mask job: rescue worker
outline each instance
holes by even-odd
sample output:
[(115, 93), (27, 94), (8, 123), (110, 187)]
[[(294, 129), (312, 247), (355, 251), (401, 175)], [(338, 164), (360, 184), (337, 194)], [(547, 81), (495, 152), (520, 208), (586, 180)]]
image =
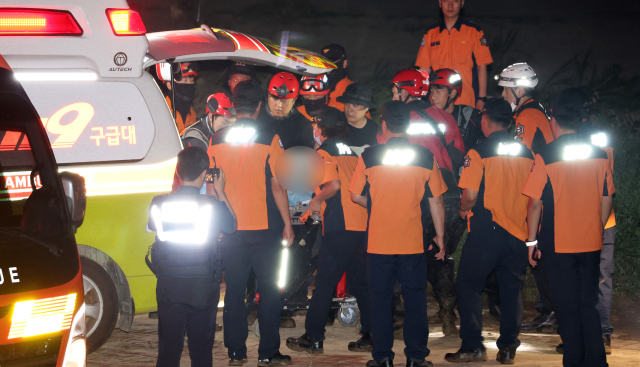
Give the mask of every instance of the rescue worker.
[(217, 93), (207, 97), (206, 108), (206, 115), (201, 118), (194, 124), (189, 126), (181, 133), (181, 137), (184, 147), (193, 146), (198, 146), (204, 150), (208, 149), (210, 139), (216, 132), (225, 127), (232, 125), (233, 119), (230, 111), (232, 108), (231, 100), (223, 93)]
[(452, 115), (440, 109), (434, 107), (429, 103), (420, 98), (428, 95), (429, 89), (429, 79), (427, 75), (415, 69), (406, 69), (397, 73), (392, 80), (392, 84), (393, 100), (399, 100), (406, 103), (412, 112), (411, 117), (412, 123), (423, 122), (429, 122), (437, 128), (436, 133), (441, 139), (451, 159), (451, 164), (446, 164), (445, 167), (452, 166), (452, 168), (446, 168), (457, 173), (457, 170), (462, 167), (465, 149), (462, 136)]
[[(457, 104), (473, 106), (481, 110), (486, 100), (487, 84), (487, 65), (493, 62), (485, 35), (479, 26), (459, 17), (466, 0), (439, 0), (439, 5), (445, 20), (428, 28), (423, 38), (415, 64), (428, 74), (435, 70), (446, 68), (457, 70), (462, 79), (462, 92), (455, 102)], [(473, 79), (474, 68), (477, 68), (477, 77), (478, 87), (475, 91)]]
[(260, 303), (258, 309), (261, 336), (258, 351), (259, 358), (258, 366), (279, 366), (291, 364), (291, 357), (280, 354), (279, 316), (283, 306), (277, 285), (279, 261), (283, 245), (289, 247), (293, 240), (293, 231), (290, 223), (286, 189), (282, 188), (275, 176), (275, 165), (283, 149), (278, 135), (255, 121), (260, 110), (263, 92), (258, 81), (243, 81), (234, 88), (233, 103), (238, 115), (235, 125), (218, 131), (212, 138), (209, 149), (210, 167), (224, 169), (229, 180), (235, 183), (227, 189), (229, 199), (234, 205), (238, 220), (238, 231), (224, 238), (224, 256), (226, 289), (223, 319), (225, 345), (228, 349), (229, 366), (242, 366), (247, 360), (246, 340), (248, 335), (245, 295), (250, 269), (254, 269), (260, 294)]
[(538, 78), (532, 67), (525, 63), (516, 63), (505, 68), (501, 73), (499, 77), (498, 85), (504, 87), (502, 96), (511, 106), (516, 118), (515, 124), (515, 138), (524, 144), (535, 153), (554, 139), (546, 112), (542, 106), (532, 98), (532, 93), (535, 87), (538, 83)]
[[(532, 97), (533, 90), (538, 83), (537, 76), (532, 68), (526, 63), (517, 63), (504, 68), (499, 77), (498, 85), (504, 87), (502, 96), (511, 106), (515, 114), (515, 138), (524, 144), (535, 153), (553, 140), (553, 136), (545, 109)], [(536, 303), (536, 309), (540, 314), (531, 322), (523, 325), (523, 331), (528, 332), (534, 331), (545, 332), (554, 332), (557, 327), (557, 322), (548, 281), (546, 277), (545, 259), (540, 259), (538, 266), (531, 269), (538, 291), (538, 299)]]
[[(302, 76), (300, 83), (300, 94), (303, 103), (298, 107), (298, 111), (306, 118), (311, 121), (313, 117), (317, 115), (322, 110), (324, 106), (328, 105), (330, 89), (327, 74), (321, 74), (314, 76)], [(317, 144), (319, 139), (315, 139)]]
[(298, 79), (292, 74), (287, 72), (279, 72), (273, 76), (268, 86), (267, 103), (262, 106), (258, 119), (266, 128), (274, 131), (279, 135), (285, 150), (294, 146), (300, 146), (313, 147), (313, 131), (310, 123), (294, 106), (299, 93), (300, 88)]
[[(615, 237), (616, 224), (614, 211), (612, 210), (603, 231), (603, 246), (600, 257), (600, 269), (598, 301), (596, 308), (600, 316), (603, 340), (607, 356), (612, 353), (611, 344), (611, 336), (613, 329), (610, 323), (611, 308), (613, 299), (612, 294), (613, 256)], [(581, 136), (586, 143), (592, 144), (604, 150), (607, 154), (608, 160), (613, 175), (613, 148), (607, 134), (595, 127), (589, 120), (589, 102), (587, 96), (581, 91), (577, 89), (571, 88), (562, 92), (563, 97), (573, 106), (572, 108), (581, 111), (582, 122), (576, 133)], [(558, 352), (563, 353), (564, 349), (564, 344), (559, 344), (556, 349)]]
[[(177, 64), (161, 63), (156, 64), (156, 73), (159, 79), (163, 82), (163, 86), (167, 95), (165, 99), (172, 113), (174, 112), (172, 102), (175, 97), (175, 114), (174, 118), (179, 133), (189, 126), (196, 122), (196, 114), (192, 106), (195, 94), (195, 79), (198, 75), (197, 71), (199, 66), (194, 62), (186, 62)], [(176, 90), (172, 90), (172, 71), (173, 73), (173, 83)]]
[(612, 196), (615, 190), (613, 183), (611, 168), (606, 152), (592, 144), (576, 133), (582, 123), (583, 109), (575, 105), (573, 97), (563, 92), (551, 103), (551, 127), (555, 140), (536, 152), (535, 162), (523, 191), (524, 195), (529, 196), (528, 229), (529, 262), (535, 267), (535, 252), (539, 251), (538, 257), (546, 260), (547, 274), (559, 322), (559, 332), (564, 343), (563, 366), (586, 366), (603, 367), (607, 366), (599, 315), (597, 310), (600, 256), (603, 245), (603, 226), (607, 223), (612, 207)]
[(337, 97), (337, 101), (344, 104), (344, 110), (348, 125), (348, 134), (347, 138), (351, 147), (355, 150), (358, 155), (367, 147), (377, 144), (376, 136), (378, 130), (378, 126), (369, 116), (369, 111), (376, 108), (377, 106), (373, 99), (373, 92), (371, 88), (364, 84), (360, 83), (351, 83), (346, 88), (344, 92), (341, 96)]
[(227, 82), (230, 91), (233, 93), (233, 90), (238, 83), (242, 81), (251, 80), (258, 80), (254, 66), (245, 64), (240, 62), (235, 62), (228, 68), (227, 75), (228, 75)]
[(348, 77), (349, 73), (347, 55), (345, 48), (338, 44), (331, 44), (321, 48), (321, 54), (336, 65), (337, 69), (328, 74), (330, 89), (330, 99), (328, 105), (344, 112), (344, 104), (336, 99), (343, 95), (349, 85), (353, 83)]
[(159, 316), (158, 329), (159, 340), (157, 366), (179, 366), (186, 332), (189, 336), (188, 343), (192, 366), (212, 366), (212, 350), (214, 341), (216, 314), (219, 301), (221, 273), (218, 236), (222, 232), (229, 234), (236, 230), (235, 215), (225, 193), (225, 174), (222, 169), (212, 184), (217, 197), (199, 194), (205, 178), (205, 172), (209, 165), (209, 159), (205, 150), (197, 147), (187, 147), (178, 154), (177, 171), (182, 183), (176, 192), (154, 197), (150, 207), (149, 229), (156, 232), (156, 241), (151, 249), (152, 263), (147, 261), (158, 279), (156, 290)]
[[(453, 104), (462, 91), (462, 78), (457, 71), (449, 69), (441, 69), (432, 72), (429, 79), (430, 90), (429, 97), (433, 106), (451, 114), (455, 121), (464, 143), (465, 154), (477, 143), (484, 138), (481, 127), (481, 111), (471, 106)], [(485, 290), (488, 296), (490, 314), (500, 321), (499, 292), (495, 272), (492, 272), (488, 277)], [(465, 221), (460, 221), (456, 213), (456, 219), (447, 221), (447, 232), (453, 234), (452, 240), (448, 241), (448, 245), (454, 246), (449, 251), (454, 252), (457, 247), (459, 238), (464, 234)], [(457, 172), (458, 178), (462, 170), (461, 162), (457, 159)], [(454, 157), (458, 152), (454, 151)]]
[(356, 352), (371, 352), (373, 345), (370, 330), (371, 325), (370, 303), (366, 277), (366, 260), (365, 256), (367, 219), (366, 209), (351, 201), (349, 187), (359, 156), (349, 148), (347, 139), (347, 124), (343, 112), (331, 107), (324, 107), (314, 118), (322, 144), (317, 151), (324, 158), (326, 170), (325, 177), (321, 185), (316, 190), (316, 195), (309, 203), (309, 214), (321, 215), (323, 226), (323, 236), (313, 294), (306, 317), (305, 332), (300, 338), (287, 338), (287, 346), (294, 351), (303, 351), (314, 354), (324, 353), (323, 345), (325, 326), (336, 287), (345, 272), (349, 292), (355, 296), (360, 312), (361, 332), (362, 336), (358, 341), (349, 343), (348, 350)]
[[(596, 307), (600, 316), (603, 340), (605, 347), (605, 351), (608, 355), (612, 353), (611, 344), (611, 337), (613, 330), (610, 321), (613, 298), (613, 288), (612, 279), (614, 268), (614, 247), (616, 231), (616, 219), (614, 211), (611, 209), (611, 213), (604, 227), (603, 234), (603, 246), (600, 257), (600, 270), (599, 295)], [(564, 92), (565, 96), (571, 98), (574, 105), (582, 111), (581, 116), (583, 121), (577, 132), (580, 135), (588, 142), (604, 150), (607, 154), (612, 176), (614, 173), (614, 160), (613, 155), (614, 149), (608, 136), (602, 131), (593, 126), (589, 118), (589, 102), (587, 97), (582, 91), (575, 89), (569, 89)]]
[[(451, 257), (464, 230), (456, 234), (455, 225), (464, 227), (464, 222), (457, 219), (457, 210), (460, 196), (453, 170), (450, 156), (445, 146), (444, 128), (439, 127), (433, 116), (443, 116), (437, 110), (419, 97), (426, 96), (429, 90), (429, 83), (425, 75), (414, 69), (406, 69), (396, 74), (392, 81), (393, 85), (392, 90), (394, 99), (406, 103), (410, 110), (411, 122), (408, 139), (410, 143), (420, 145), (430, 150), (435, 157), (444, 180), (448, 187), (450, 196), (453, 200), (445, 206), (445, 226), (449, 232), (446, 241), (446, 255), (443, 261), (437, 261), (433, 255), (434, 249), (428, 251), (435, 230), (431, 221), (427, 216), (423, 217), (423, 228), (430, 230), (423, 238), (425, 252), (427, 259), (428, 281), (432, 284), (433, 296), (438, 301), (439, 309), (438, 316), (442, 323), (442, 330), (445, 335), (451, 335), (459, 333), (455, 323), (457, 318), (455, 311), (457, 296), (454, 280), (455, 268), (455, 260)], [(458, 127), (453, 122), (453, 128), (449, 130), (452, 135)], [(381, 135), (379, 135), (379, 142), (383, 143)], [(460, 152), (460, 162), (463, 156)], [(397, 324), (396, 329), (401, 325)]]
[[(409, 143), (406, 132), (410, 124), (410, 113), (406, 105), (398, 101), (392, 101), (385, 104), (382, 110), (382, 127), (387, 143), (367, 148), (360, 157), (349, 189), (353, 201), (369, 209), (369, 218), (367, 253), (367, 276), (371, 298), (372, 320), (371, 331), (373, 342), (372, 360), (367, 363), (368, 367), (379, 366), (392, 367), (394, 358), (393, 339), (392, 298), (394, 294), (394, 284), (397, 278), (401, 284), (405, 305), (404, 341), (408, 367), (429, 366), (434, 365), (425, 359), (431, 351), (427, 348), (428, 328), (426, 305), (427, 260), (424, 254), (423, 240), (424, 230), (421, 217), (426, 214), (423, 208), (429, 206), (437, 234), (431, 246), (437, 246), (439, 250), (435, 256), (439, 261), (445, 258), (444, 229), (444, 207), (441, 196), (447, 189), (432, 153), (426, 148)], [(427, 205), (420, 205), (424, 201), (428, 201)]]
[(532, 152), (523, 144), (512, 140), (507, 131), (512, 123), (512, 112), (508, 103), (502, 99), (492, 98), (485, 103), (481, 124), (486, 139), (468, 151), (458, 187), (463, 189), (459, 212), (462, 218), (468, 218), (469, 232), (461, 254), (456, 284), (459, 298), (458, 309), (461, 321), (460, 328), (461, 348), (455, 353), (446, 353), (445, 360), (449, 362), (478, 362), (487, 360), (486, 350), (482, 342), (482, 292), (489, 274), (495, 270), (500, 289), (501, 317), (500, 322), (500, 336), (497, 341), (499, 351), (496, 358), (501, 364), (513, 364), (519, 343), (518, 337), (522, 321), (522, 307), (521, 290), (527, 268), (527, 249), (524, 241), (527, 236), (526, 220), (528, 199), (521, 193), (527, 180), (533, 160)]
[(480, 140), (484, 138), (481, 127), (481, 111), (471, 106), (453, 103), (460, 95), (462, 91), (462, 78), (457, 71), (450, 69), (440, 69), (432, 72), (429, 77), (430, 93), (429, 95), (432, 105), (451, 114), (456, 122), (463, 140), (465, 148), (467, 151), (475, 145)]

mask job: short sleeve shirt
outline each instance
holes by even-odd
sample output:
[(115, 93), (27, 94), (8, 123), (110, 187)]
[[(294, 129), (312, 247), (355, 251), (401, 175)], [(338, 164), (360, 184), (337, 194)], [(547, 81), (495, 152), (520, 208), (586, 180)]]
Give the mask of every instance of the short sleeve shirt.
[(473, 190), (478, 192), (478, 199), (468, 215), (469, 231), (490, 225), (494, 222), (522, 241), (526, 240), (527, 227), (526, 222), (528, 198), (522, 192), (530, 171), (533, 161), (532, 153), (525, 145), (512, 140), (506, 131), (499, 131), (493, 133), (485, 140), (469, 151), (466, 157), (459, 184), (460, 188)]
[(405, 138), (390, 138), (386, 144), (378, 145), (365, 149), (359, 159), (349, 190), (356, 195), (368, 194), (369, 225), (368, 230), (368, 252), (376, 254), (415, 254), (424, 252), (421, 202), (430, 197), (437, 197), (447, 191), (447, 187), (438, 168), (433, 155), (427, 148), (412, 144)]
[(340, 180), (340, 189), (335, 195), (325, 201), (322, 205), (323, 229), (325, 234), (329, 232), (338, 230), (359, 231), (366, 231), (368, 214), (366, 209), (351, 200), (351, 195), (349, 188), (358, 160), (358, 155), (348, 146), (346, 141), (339, 139), (326, 139), (317, 151), (322, 157), (325, 162), (325, 176), (321, 185), (316, 191), (317, 194), (327, 182), (335, 180)]
[(606, 152), (586, 142), (578, 134), (564, 134), (544, 147), (535, 155), (535, 162), (522, 193), (532, 198), (542, 200), (543, 208), (541, 227), (538, 237), (538, 246), (544, 251), (554, 251), (558, 253), (577, 253), (597, 251), (601, 249), (603, 244), (602, 237), (603, 230), (602, 221), (602, 197), (612, 195), (615, 191), (610, 167)]
[(531, 150), (537, 153), (543, 146), (549, 143), (554, 139), (548, 118), (543, 107), (537, 101), (530, 99), (522, 105), (516, 114), (516, 122), (515, 139), (525, 144)]
[(210, 168), (216, 167), (224, 169), (227, 184), (225, 190), (229, 201), (237, 216), (238, 230), (282, 230), (284, 223), (275, 203), (271, 186), (271, 178), (275, 177), (276, 162), (283, 150), (279, 136), (272, 131), (261, 128), (253, 119), (238, 119), (235, 125), (220, 130), (212, 137), (208, 152), (210, 159)]
[(493, 62), (485, 36), (480, 27), (469, 21), (459, 19), (449, 32), (444, 22), (438, 23), (428, 29), (422, 40), (415, 65), (419, 67), (435, 70), (449, 68), (457, 71), (462, 76), (462, 94), (456, 99), (455, 104), (475, 106), (475, 97), (472, 85), (472, 72), (474, 65), (474, 58), (477, 65), (487, 65)]

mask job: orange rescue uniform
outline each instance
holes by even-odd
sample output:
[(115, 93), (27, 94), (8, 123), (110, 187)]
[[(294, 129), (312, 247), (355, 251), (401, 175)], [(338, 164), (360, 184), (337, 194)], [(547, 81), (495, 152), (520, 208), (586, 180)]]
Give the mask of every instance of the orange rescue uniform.
[(475, 96), (472, 84), (472, 74), (474, 63), (478, 65), (487, 65), (493, 62), (487, 42), (483, 32), (480, 27), (473, 23), (459, 18), (452, 28), (448, 30), (444, 22), (438, 23), (428, 28), (420, 47), (415, 65), (422, 68), (434, 70), (449, 68), (457, 71), (462, 76), (462, 92), (455, 102), (456, 105), (463, 105), (476, 106)]
[(406, 138), (395, 137), (388, 140), (386, 144), (369, 147), (360, 156), (349, 190), (356, 195), (364, 195), (368, 193), (369, 209), (368, 244), (367, 252), (374, 254), (418, 254), (424, 252), (421, 202), (427, 198), (440, 196), (447, 191), (447, 187), (438, 168), (433, 155), (427, 148), (411, 144)]
[(567, 134), (559, 137), (536, 154), (535, 162), (523, 191), (523, 195), (542, 200), (543, 204), (542, 222), (538, 239), (538, 246), (543, 251), (554, 251), (558, 253), (581, 253), (601, 250), (603, 245), (602, 236), (603, 232), (602, 219), (602, 197), (613, 195), (615, 189), (613, 183), (611, 168), (606, 152), (599, 148), (587, 143), (575, 134)]
[(356, 153), (352, 151), (345, 141), (335, 138), (331, 138), (324, 141), (317, 151), (325, 161), (325, 176), (320, 187), (315, 190), (318, 195), (323, 185), (330, 181), (336, 180), (340, 180), (340, 189), (336, 194), (322, 203), (322, 207), (323, 229), (324, 233), (336, 230), (361, 231), (366, 231), (368, 215), (366, 209), (352, 201), (349, 189), (358, 161), (358, 157)]
[[(185, 120), (176, 109), (176, 114), (175, 121), (178, 132), (182, 133), (185, 128), (195, 123), (196, 123), (196, 113), (192, 107), (191, 107), (190, 111), (187, 115)], [(168, 106), (173, 115), (173, 110), (171, 100), (168, 95), (165, 99)]]
[(515, 118), (516, 128), (516, 140), (522, 142), (531, 150), (537, 153), (543, 146), (554, 140), (549, 121), (544, 109), (537, 101), (530, 99), (523, 104), (516, 112)]
[(275, 177), (275, 169), (277, 160), (283, 151), (279, 136), (273, 132), (262, 128), (253, 120), (245, 118), (239, 118), (234, 126), (222, 129), (213, 136), (208, 151), (211, 168), (217, 167), (224, 169), (226, 180), (231, 184), (225, 185), (225, 192), (236, 214), (238, 223), (238, 230), (254, 230), (281, 229), (284, 224), (274, 199), (271, 186), (271, 178)]
[(496, 223), (512, 235), (522, 241), (526, 240), (528, 230), (526, 222), (528, 199), (522, 192), (528, 177), (533, 161), (533, 156), (530, 150), (523, 144), (513, 141), (507, 131), (498, 131), (493, 133), (485, 140), (478, 144), (468, 152), (458, 186), (463, 189), (469, 189), (478, 192), (478, 199), (468, 216), (469, 231)]

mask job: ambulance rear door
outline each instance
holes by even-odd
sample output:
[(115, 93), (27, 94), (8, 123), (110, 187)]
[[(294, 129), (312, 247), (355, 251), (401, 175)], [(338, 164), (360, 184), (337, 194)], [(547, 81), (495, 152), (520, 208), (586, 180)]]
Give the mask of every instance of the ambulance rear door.
[(334, 64), (325, 58), (310, 51), (285, 45), (278, 45), (268, 40), (251, 36), (238, 32), (210, 27), (203, 24), (200, 29), (196, 29), (151, 33), (147, 34), (149, 48), (145, 60), (144, 67), (146, 68), (160, 62), (170, 61), (175, 62), (209, 60), (231, 60), (243, 62), (259, 66), (271, 66), (283, 70), (299, 74), (315, 75), (329, 72), (337, 68)]

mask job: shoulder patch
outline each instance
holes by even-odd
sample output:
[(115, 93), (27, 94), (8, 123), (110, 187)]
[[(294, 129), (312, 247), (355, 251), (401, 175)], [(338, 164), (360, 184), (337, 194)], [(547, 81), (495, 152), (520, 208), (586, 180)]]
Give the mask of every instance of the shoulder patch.
[(423, 36), (421, 43), (421, 47), (424, 47), (426, 42), (425, 43), (425, 39)]
[(486, 46), (488, 45), (487, 42), (486, 37), (483, 36), (480, 40), (480, 42), (482, 46)]
[(520, 137), (523, 133), (524, 135), (524, 127), (522, 124), (518, 123), (517, 123), (515, 132), (516, 134), (516, 140), (520, 141), (523, 139)]
[(281, 148), (282, 149), (284, 150), (283, 144), (280, 138), (279, 137), (278, 141)]
[(470, 166), (471, 158), (468, 156), (467, 155), (464, 159), (464, 166), (465, 168)]
[(530, 172), (534, 172), (533, 171), (535, 167), (535, 159), (532, 164), (532, 166)]

